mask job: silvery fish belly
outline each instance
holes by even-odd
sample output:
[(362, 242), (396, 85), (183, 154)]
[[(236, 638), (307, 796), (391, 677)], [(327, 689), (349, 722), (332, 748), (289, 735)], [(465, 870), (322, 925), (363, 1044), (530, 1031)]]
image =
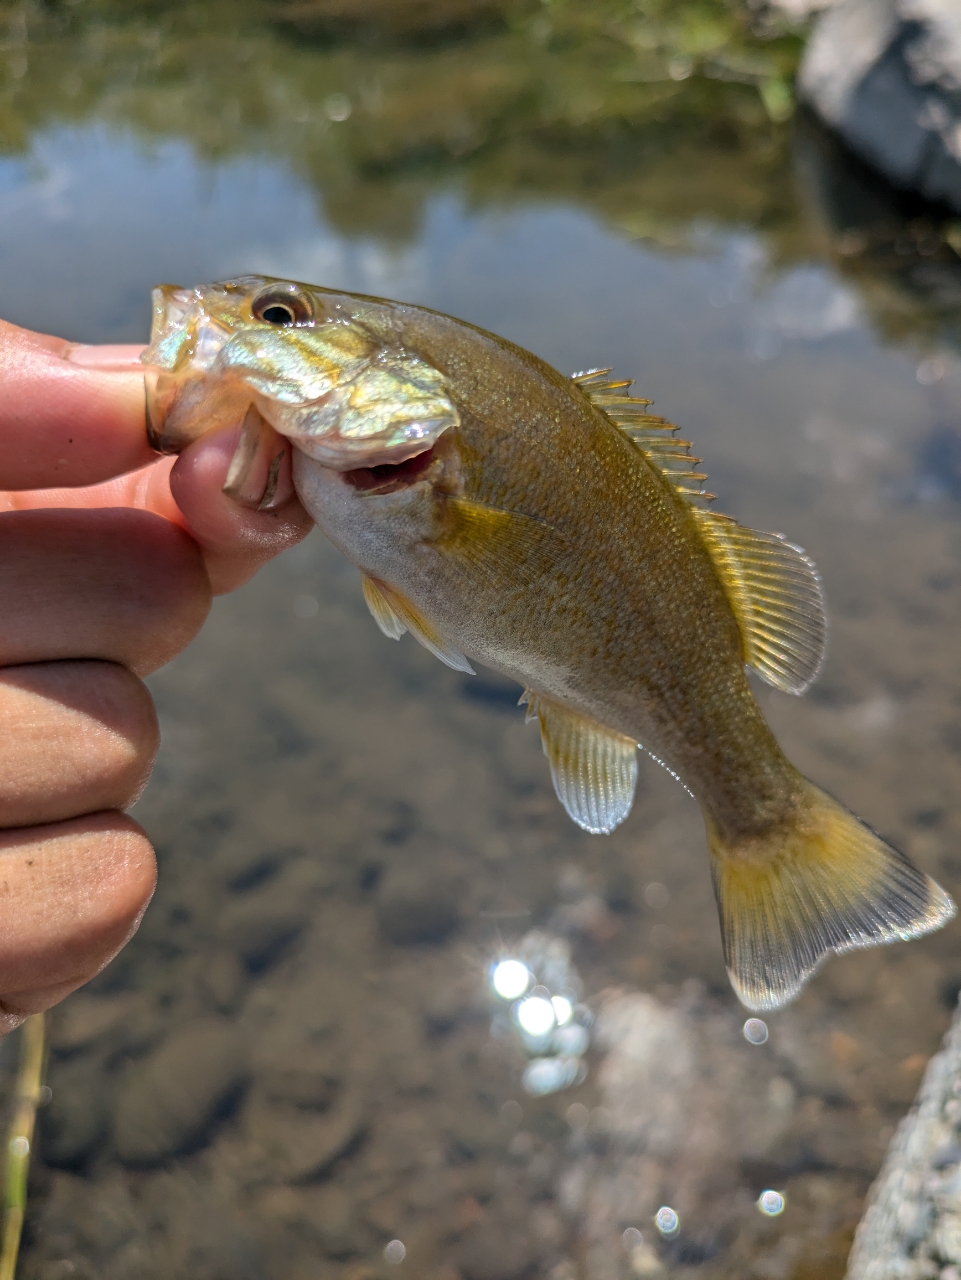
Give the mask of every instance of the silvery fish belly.
[(955, 906), (936, 883), (789, 763), (764, 721), (745, 676), (746, 666), (782, 691), (800, 695), (815, 677), (824, 655), (825, 621), (820, 581), (808, 557), (783, 537), (750, 529), (712, 510), (688, 442), (606, 369), (566, 377), (515, 345), (463, 322), (423, 308), (276, 279), (246, 277), (196, 288), (162, 287), (154, 292), (154, 324), (147, 362), (148, 429), (155, 448), (175, 452), (211, 429), (244, 424), (225, 488), (267, 506), (276, 498), (277, 434), (292, 443), (294, 486), (316, 523), (361, 571), (364, 596), (378, 627), (393, 640), (409, 632), (446, 664), (469, 673), (481, 662), (519, 681), (528, 719), (537, 721), (557, 796), (574, 821), (590, 832), (609, 832), (629, 814), (636, 786), (639, 744), (677, 776), (702, 807), (727, 968), (736, 994), (752, 1010), (775, 1009), (793, 998), (824, 958), (834, 952), (919, 936), (947, 922)]

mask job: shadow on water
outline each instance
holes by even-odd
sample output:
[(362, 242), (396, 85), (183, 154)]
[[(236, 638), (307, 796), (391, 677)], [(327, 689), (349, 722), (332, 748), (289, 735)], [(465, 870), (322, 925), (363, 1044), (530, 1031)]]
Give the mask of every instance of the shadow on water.
[[(52, 1016), (53, 1056), (23, 1262), (24, 1280), (227, 1280), (626, 1280), (630, 1277), (839, 1279), (865, 1192), (945, 1025), (961, 975), (953, 934), (833, 961), (788, 1011), (747, 1023), (724, 976), (699, 816), (680, 787), (646, 760), (634, 814), (608, 839), (577, 832), (555, 802), (538, 739), (505, 680), (448, 672), (408, 639), (390, 645), (367, 618), (355, 573), (316, 535), (216, 608), (204, 635), (153, 683), (165, 739), (154, 781), (137, 812), (159, 846), (161, 885), (136, 939), (102, 976)], [(723, 510), (805, 544), (823, 571), (833, 621), (828, 665), (809, 699), (758, 694), (791, 758), (957, 891), (961, 878), (956, 781), (961, 723), (955, 636), (961, 616), (957, 224), (887, 192), (806, 121), (788, 118), (798, 35), (724, 4), (467, 4), (379, 5), (377, 30), (359, 27), (353, 2), (132, 6), (85, 2), (1, 5), (0, 280), (6, 318), (87, 340), (143, 338), (149, 286), (257, 269), (420, 301), (505, 333), (565, 370), (614, 363), (698, 442)]]

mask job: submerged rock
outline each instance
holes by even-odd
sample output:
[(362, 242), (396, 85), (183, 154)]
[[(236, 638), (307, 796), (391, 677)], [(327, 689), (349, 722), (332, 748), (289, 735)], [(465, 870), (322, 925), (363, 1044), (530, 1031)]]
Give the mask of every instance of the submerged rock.
[(201, 1145), (218, 1117), (223, 1114), (244, 1083), (246, 1067), (237, 1030), (224, 1020), (212, 1018), (194, 1021), (171, 1034), (158, 1049), (134, 1069), (119, 1096), (114, 1129), (114, 1145), (120, 1161), (131, 1166), (149, 1166)]
[(456, 927), (460, 917), (456, 887), (434, 871), (403, 868), (389, 871), (379, 886), (377, 902), (377, 919), (382, 933), (389, 941), (399, 945), (442, 942)]
[(817, 20), (799, 72), (799, 92), (859, 155), (899, 187), (912, 190), (930, 200), (943, 201), (961, 212), (961, 10), (955, 0), (839, 0)]

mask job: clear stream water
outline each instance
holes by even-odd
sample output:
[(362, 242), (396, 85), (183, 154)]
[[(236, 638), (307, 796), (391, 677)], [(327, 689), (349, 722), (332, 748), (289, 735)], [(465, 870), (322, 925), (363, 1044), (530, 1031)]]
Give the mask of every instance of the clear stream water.
[[(365, 612), (356, 572), (316, 534), (233, 596), (219, 601), (201, 638), (151, 682), (164, 726), (160, 762), (137, 814), (159, 846), (160, 887), (137, 938), (101, 977), (52, 1016), (51, 1103), (43, 1113), (22, 1269), (25, 1280), (188, 1280), (624, 1280), (635, 1276), (839, 1280), (868, 1185), (948, 1021), (961, 978), (957, 923), (931, 939), (831, 961), (792, 1007), (749, 1027), (725, 980), (699, 814), (686, 793), (648, 759), (632, 817), (610, 838), (575, 830), (555, 801), (536, 733), (499, 676), (461, 677), (409, 641), (387, 642)], [(903, 212), (803, 124), (778, 125), (766, 188), (745, 159), (745, 195), (732, 213), (705, 199), (686, 143), (657, 156), (658, 193), (651, 197), (638, 157), (610, 155), (602, 182), (577, 150), (550, 149), (549, 181), (520, 168), (480, 182), (486, 155), (415, 158), (342, 198), (343, 167), (330, 150), (350, 122), (324, 89), (326, 151), (309, 172), (256, 131), (218, 156), (176, 125), (144, 127), (146, 110), (107, 84), (83, 110), (33, 122), (0, 160), (0, 298), (5, 319), (90, 342), (145, 339), (150, 286), (259, 271), (420, 302), (505, 334), (564, 370), (613, 364), (696, 442), (722, 509), (806, 546), (824, 577), (831, 619), (829, 658), (817, 686), (801, 701), (759, 689), (767, 713), (796, 763), (910, 853), (957, 895), (960, 888), (961, 363), (951, 343), (956, 260), (936, 216)], [(341, 57), (304, 43), (298, 57)]]

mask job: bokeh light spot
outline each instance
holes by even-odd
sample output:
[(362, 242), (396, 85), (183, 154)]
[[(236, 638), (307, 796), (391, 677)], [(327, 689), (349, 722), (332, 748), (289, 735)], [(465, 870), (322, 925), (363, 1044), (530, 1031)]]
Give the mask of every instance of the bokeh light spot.
[(555, 1027), (555, 1013), (551, 1000), (540, 996), (532, 996), (521, 1001), (516, 1010), (517, 1021), (523, 1031), (533, 1038), (547, 1036)]
[(678, 1232), (680, 1225), (679, 1217), (674, 1209), (669, 1206), (661, 1206), (655, 1216), (655, 1224), (659, 1232), (665, 1236), (672, 1236)]
[(571, 1002), (567, 997), (556, 995), (551, 998), (557, 1025), (561, 1026), (570, 1021), (573, 1014), (573, 1006)]
[(524, 994), (528, 988), (531, 980), (531, 974), (528, 968), (522, 961), (515, 959), (506, 959), (499, 962), (493, 969), (491, 977), (491, 984), (496, 994), (506, 1000), (513, 1000)]
[(389, 1242), (385, 1247), (383, 1253), (386, 1262), (395, 1265), (401, 1263), (404, 1259), (406, 1255), (406, 1248), (402, 1241), (395, 1239)]
[(769, 1037), (769, 1032), (766, 1024), (763, 1020), (756, 1018), (748, 1018), (744, 1024), (743, 1029), (743, 1036), (751, 1043), (757, 1045), (765, 1043)]
[(757, 1201), (757, 1205), (760, 1211), (767, 1216), (776, 1216), (783, 1212), (786, 1203), (783, 1194), (768, 1188), (762, 1192)]

